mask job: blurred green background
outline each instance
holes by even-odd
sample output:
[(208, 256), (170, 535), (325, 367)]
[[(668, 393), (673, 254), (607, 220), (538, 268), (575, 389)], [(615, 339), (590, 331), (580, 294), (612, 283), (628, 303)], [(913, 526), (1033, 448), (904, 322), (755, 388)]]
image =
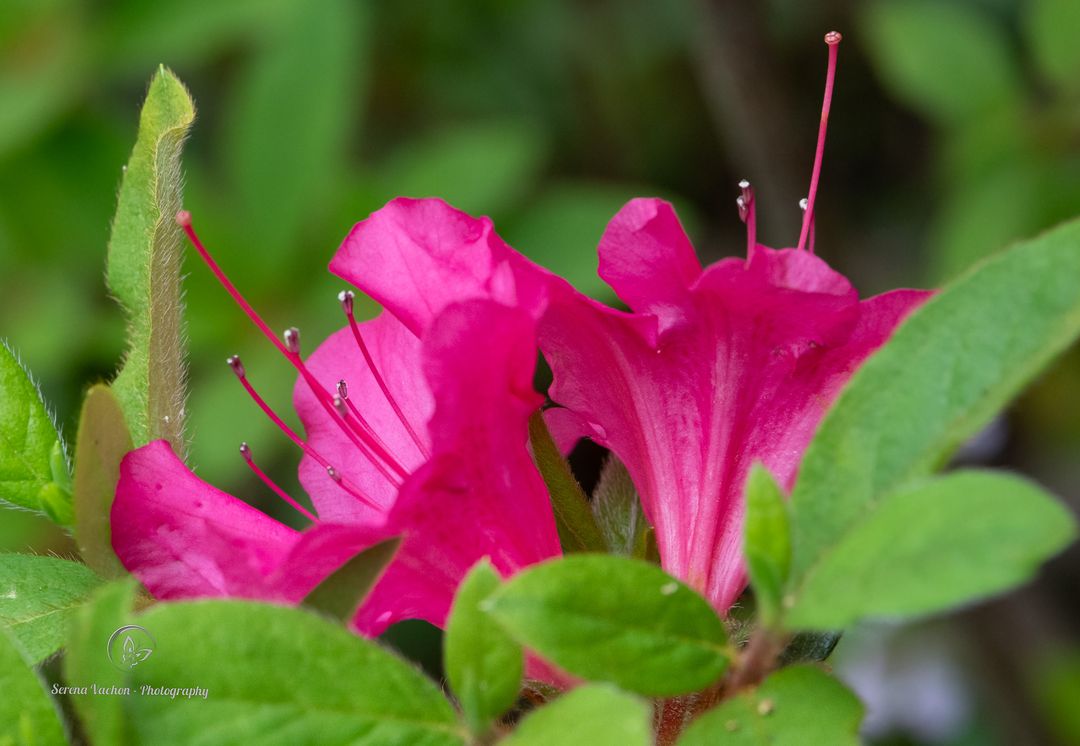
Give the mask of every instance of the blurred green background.
[[(869, 294), (900, 285), (937, 285), (997, 248), (1080, 212), (1080, 4), (1074, 0), (901, 0), (878, 2), (571, 0), (369, 3), (344, 0), (0, 0), (0, 329), (40, 379), (67, 432), (74, 432), (80, 396), (89, 382), (109, 378), (123, 350), (123, 319), (103, 288), (103, 258), (122, 165), (130, 152), (146, 83), (158, 63), (170, 65), (191, 88), (201, 112), (186, 154), (187, 206), (220, 262), (274, 327), (300, 326), (308, 348), (342, 322), (334, 296), (341, 285), (324, 268), (349, 227), (395, 195), (440, 196), (464, 210), (492, 216), (504, 239), (588, 292), (607, 297), (595, 274), (595, 246), (606, 222), (629, 196), (658, 195), (673, 199), (705, 260), (741, 252), (743, 238), (734, 205), (738, 178), (750, 178), (757, 190), (761, 240), (777, 247), (794, 243), (811, 164), (825, 68), (824, 32), (835, 27), (845, 33), (816, 222), (818, 252)], [(1052, 564), (1034, 587), (947, 620), (903, 629), (869, 628), (842, 641), (837, 665), (872, 707), (868, 735), (875, 743), (1017, 744), (1080, 743), (1080, 553), (1075, 549)], [(251, 483), (235, 449), (242, 439), (295, 495), (295, 452), (257, 412), (223, 364), (227, 354), (241, 353), (253, 382), (285, 414), (294, 377), (191, 256), (187, 289), (191, 351), (190, 459), (205, 479), (267, 507), (265, 489)], [(1080, 357), (1074, 349), (990, 432), (969, 450), (968, 459), (1014, 466), (1047, 483), (1077, 508), (1080, 491)], [(32, 516), (0, 512), (0, 549), (70, 552), (66, 538)]]

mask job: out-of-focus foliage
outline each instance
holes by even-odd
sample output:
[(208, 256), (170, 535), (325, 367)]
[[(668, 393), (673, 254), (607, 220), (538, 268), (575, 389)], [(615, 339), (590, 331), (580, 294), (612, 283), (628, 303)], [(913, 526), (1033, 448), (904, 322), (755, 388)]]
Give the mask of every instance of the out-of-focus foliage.
[(932, 275), (936, 280), (952, 276), (993, 250), (1075, 214), (1080, 198), (1080, 157), (1076, 145), (1080, 130), (1080, 54), (1075, 40), (1080, 30), (1080, 5), (1069, 0), (1031, 0), (1018, 4), (1013, 13), (996, 13), (976, 2), (936, 2), (932, 0), (879, 0), (868, 5), (862, 16), (868, 51), (884, 85), (939, 129), (940, 141), (935, 167), (943, 188), (932, 231)]
[[(191, 88), (204, 115), (185, 152), (186, 204), (221, 264), (276, 329), (296, 323), (309, 346), (342, 323), (333, 297), (342, 284), (322, 270), (350, 226), (395, 194), (440, 195), (465, 210), (490, 214), (506, 240), (592, 294), (609, 293), (595, 275), (595, 245), (607, 220), (628, 197), (655, 193), (673, 200), (706, 259), (743, 250), (733, 202), (739, 177), (755, 181), (766, 243), (791, 245), (773, 216), (798, 215), (794, 200), (769, 199), (768, 174), (799, 195), (809, 176), (824, 67), (823, 31), (836, 27), (845, 33), (817, 219), (817, 250), (868, 293), (897, 285), (938, 283), (994, 249), (1080, 212), (1080, 7), (1074, 0), (906, 0), (734, 3), (717, 0), (538, 0), (382, 3), (341, 0), (116, 0), (0, 0), (0, 330), (38, 377), (66, 432), (74, 433), (84, 387), (113, 377), (123, 352), (124, 319), (104, 290), (104, 256), (123, 165), (130, 153), (146, 81), (159, 64), (169, 65)], [(203, 478), (275, 511), (267, 491), (247, 476), (235, 448), (246, 439), (277, 481), (299, 496), (293, 450), (246, 398), (222, 361), (239, 352), (256, 387), (291, 422), (292, 371), (257, 334), (190, 253), (185, 260), (192, 393), (187, 409), (192, 462)], [(1007, 457), (1069, 498), (1079, 489), (1080, 365), (1073, 353), (1019, 403)], [(30, 513), (3, 512), (0, 549), (71, 552), (70, 540)], [(731, 90), (716, 89), (705, 70), (710, 59), (741, 72)], [(1038, 641), (1031, 627), (1008, 628), (1008, 650)], [(769, 155), (765, 164), (744, 153), (747, 140)], [(393, 632), (415, 652), (414, 627)], [(729, 33), (712, 34), (709, 16)], [(1005, 695), (1020, 710), (1025, 699)]]

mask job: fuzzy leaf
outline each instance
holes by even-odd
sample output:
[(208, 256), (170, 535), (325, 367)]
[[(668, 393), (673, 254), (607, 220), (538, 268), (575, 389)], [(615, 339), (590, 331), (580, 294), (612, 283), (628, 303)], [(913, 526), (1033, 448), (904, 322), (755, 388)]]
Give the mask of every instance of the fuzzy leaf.
[(956, 449), (988, 423), (992, 417), (1080, 333), (1080, 223), (1074, 220), (986, 261), (928, 301), (900, 326), (891, 339), (856, 372), (822, 423), (803, 460), (790, 503), (794, 554), (788, 593), (797, 601), (805, 582), (826, 558), (881, 507), (885, 497), (942, 465)]
[(129, 320), (128, 348), (123, 365), (112, 386), (137, 446), (158, 438), (167, 438), (178, 453), (182, 453), (185, 392), (185, 346), (181, 287), (182, 233), (173, 220), (182, 205), (181, 151), (195, 116), (194, 104), (185, 88), (172, 72), (162, 66), (151, 82), (140, 118), (139, 133), (123, 177), (109, 243), (107, 281), (111, 292), (124, 309)]
[(772, 625), (778, 620), (784, 586), (790, 566), (791, 550), (789, 520), (784, 495), (770, 473), (760, 464), (755, 464), (748, 478), (746, 490), (746, 508), (744, 550), (748, 572), (760, 613), (765, 624)]
[(857, 731), (863, 715), (863, 708), (858, 699), (839, 682), (813, 666), (793, 666), (779, 671), (768, 677), (758, 689), (738, 696), (707, 712), (694, 722), (678, 742), (678, 746), (712, 746), (716, 744), (735, 746), (803, 746), (809, 744), (836, 746), (859, 746)]
[(902, 489), (888, 496), (849, 529), (843, 540), (822, 556), (803, 581), (799, 597), (785, 619), (790, 627), (823, 630), (842, 628), (865, 616), (907, 617), (931, 613), (1010, 588), (1030, 578), (1043, 560), (1061, 550), (1076, 537), (1076, 522), (1062, 505), (1032, 482), (1010, 475), (964, 470)]
[(548, 746), (552, 744), (563, 746), (649, 746), (652, 742), (652, 724), (651, 709), (647, 702), (607, 684), (592, 684), (577, 688), (529, 714), (509, 737), (501, 742), (502, 746)]
[(444, 645), (445, 667), (450, 684), (460, 703), (467, 722), (475, 734), (482, 735), (490, 723), (513, 705), (517, 698), (523, 673), (523, 651), (478, 605), (500, 586), (501, 579), (489, 560), (483, 559), (476, 564), (459, 586), (446, 626)]
[(565, 552), (602, 552), (606, 550), (605, 541), (598, 527), (587, 498), (566, 460), (559, 451), (540, 412), (536, 412), (529, 420), (529, 437), (534, 459), (549, 491), (561, 545)]
[(642, 508), (640, 499), (626, 466), (612, 454), (605, 462), (591, 502), (591, 506), (596, 522), (605, 541), (608, 553), (646, 559), (649, 533), (651, 528)]
[(72, 518), (70, 474), (63, 443), (58, 430), (46, 407), (36, 383), (10, 347), (4, 341), (0, 346), (0, 501), (45, 514), (60, 525), (70, 525)]
[(100, 383), (91, 387), (84, 400), (79, 425), (76, 449), (74, 492), (75, 538), (84, 562), (105, 578), (122, 577), (126, 572), (113, 550), (111, 544), (110, 513), (119, 477), (120, 462), (125, 454), (134, 447), (119, 403), (109, 387)]
[(377, 582), (393, 558), (401, 542), (399, 536), (379, 543), (359, 553), (322, 581), (303, 601), (304, 606), (323, 612), (344, 623), (351, 621), (357, 609)]
[(102, 581), (85, 565), (52, 557), (21, 554), (0, 554), (0, 624), (14, 638), (31, 661), (37, 663), (56, 652), (63, 645), (69, 620), (75, 611)]
[(625, 689), (646, 695), (671, 696), (701, 689), (718, 679), (727, 667), (729, 653), (723, 624), (709, 604), (698, 594), (657, 567), (640, 561), (606, 555), (583, 554), (545, 562), (522, 570), (480, 605), (520, 642), (568, 672), (585, 678), (610, 681)]

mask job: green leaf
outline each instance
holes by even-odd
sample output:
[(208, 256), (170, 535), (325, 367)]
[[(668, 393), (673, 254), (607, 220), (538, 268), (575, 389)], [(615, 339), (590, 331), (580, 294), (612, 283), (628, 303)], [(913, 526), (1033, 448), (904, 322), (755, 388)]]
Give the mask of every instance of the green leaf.
[(61, 745), (67, 743), (56, 708), (44, 689), (42, 682), (23, 657), (15, 643), (4, 631), (0, 631), (0, 691), (4, 692), (0, 700), (0, 743), (39, 746)]
[(504, 746), (549, 746), (554, 743), (563, 746), (649, 746), (652, 742), (652, 713), (649, 704), (610, 685), (592, 684), (579, 687), (529, 714), (509, 737), (500, 742)]
[(111, 542), (110, 513), (119, 477), (120, 461), (134, 447), (120, 404), (108, 386), (100, 383), (90, 388), (83, 403), (76, 446), (74, 493), (75, 538), (84, 561), (104, 578), (122, 577), (126, 572), (113, 550)]
[(556, 524), (562, 547), (565, 552), (603, 552), (607, 548), (604, 539), (600, 532), (586, 496), (566, 460), (559, 451), (544, 421), (542, 414), (538, 411), (531, 416), (529, 422), (530, 443), (534, 459), (550, 493)]
[(784, 585), (790, 568), (791, 546), (788, 510), (782, 490), (764, 466), (758, 463), (753, 466), (747, 481), (744, 551), (748, 572), (762, 620), (767, 625), (774, 625), (779, 619)]
[(322, 612), (344, 623), (352, 619), (357, 609), (380, 578), (399, 548), (401, 541), (399, 536), (381, 542), (357, 554), (313, 589), (303, 601), (303, 605)]
[(653, 696), (672, 696), (701, 689), (718, 679), (727, 667), (729, 654), (723, 623), (702, 597), (652, 564), (620, 557), (587, 554), (548, 561), (523, 570), (480, 605), (500, 622), (516, 639), (570, 673), (586, 678), (610, 681), (627, 690)]
[(856, 746), (860, 743), (857, 733), (863, 714), (863, 707), (857, 698), (839, 682), (813, 666), (793, 666), (779, 671), (768, 677), (758, 689), (738, 696), (707, 712), (694, 722), (678, 742), (678, 746), (712, 746), (716, 744), (735, 746), (804, 746), (808, 744), (835, 746)]
[(109, 242), (107, 278), (109, 288), (129, 317), (128, 348), (123, 365), (112, 386), (137, 446), (158, 438), (167, 438), (178, 453), (182, 453), (185, 392), (185, 360), (181, 280), (182, 234), (174, 219), (182, 204), (181, 156), (183, 143), (195, 118), (194, 104), (185, 88), (172, 72), (162, 66), (151, 82), (140, 117), (139, 134), (124, 174)]
[(31, 661), (37, 663), (54, 653), (62, 646), (66, 636), (68, 623), (75, 610), (85, 602), (91, 591), (101, 583), (100, 579), (84, 565), (52, 557), (21, 554), (0, 554), (0, 623), (17, 641)]
[(651, 528), (642, 508), (640, 498), (627, 469), (620, 460), (611, 453), (606, 460), (602, 469), (599, 481), (594, 491), (591, 507), (598, 527), (604, 539), (608, 553), (646, 559), (648, 540)]
[(315, 13), (307, 3), (293, 2), (275, 33), (267, 34), (238, 78), (226, 124), (224, 154), (250, 247), (258, 247), (260, 260), (250, 265), (248, 274), (257, 282), (260, 271), (279, 277), (305, 228), (321, 215), (329, 215), (348, 159), (348, 151), (370, 66), (365, 58), (372, 28), (370, 5), (349, 0), (321, 0)]
[(70, 473), (62, 440), (56, 425), (47, 409), (38, 387), (11, 347), (0, 340), (0, 502), (42, 513), (60, 525), (70, 525), (72, 519)]
[(804, 458), (790, 503), (794, 554), (789, 592), (797, 599), (803, 583), (818, 565), (877, 509), (885, 496), (942, 465), (958, 446), (980, 430), (1019, 391), (1080, 333), (1080, 226), (1075, 220), (1020, 245), (986, 262), (945, 289), (916, 311), (851, 379), (818, 430)]
[(500, 577), (488, 559), (476, 563), (459, 587), (447, 622), (444, 643), (445, 668), (452, 689), (457, 696), (466, 719), (475, 735), (481, 736), (492, 722), (515, 703), (520, 688), (523, 669), (523, 651), (479, 606), (501, 583)]
[(142, 742), (161, 743), (239, 744), (414, 744), (426, 746), (462, 745), (466, 737), (451, 707), (436, 685), (407, 663), (383, 649), (308, 611), (253, 603), (215, 600), (158, 605), (134, 620), (148, 630), (157, 643), (151, 658), (130, 671), (132, 687), (202, 687), (207, 697), (138, 696), (127, 701), (129, 717)]
[(1017, 103), (1022, 88), (1004, 29), (996, 26), (989, 16), (973, 7), (955, 3), (942, 3), (935, 0), (895, 0), (871, 4), (862, 20), (866, 42), (862, 48), (869, 53), (885, 83), (896, 95), (928, 117), (948, 125), (970, 121), (990, 109)]
[(1076, 42), (1076, 31), (1080, 26), (1080, 6), (1073, 0), (1032, 0), (1025, 5), (1025, 23), (1029, 46), (1043, 73), (1054, 83), (1069, 90), (1080, 88), (1080, 46)]
[(474, 214), (496, 214), (520, 203), (535, 184), (548, 154), (542, 131), (527, 122), (507, 120), (471, 124), (443, 129), (423, 139), (412, 139), (383, 165), (382, 172), (388, 198), (400, 195), (415, 197), (435, 196), (444, 199), (458, 208)]
[(906, 617), (930, 613), (1007, 589), (1030, 578), (1043, 560), (1061, 550), (1076, 537), (1076, 524), (1067, 510), (1035, 484), (1015, 476), (965, 470), (903, 488), (881, 500), (873, 512), (865, 514), (804, 578), (796, 604), (787, 615), (788, 626), (824, 630), (841, 628), (865, 616)]
[(808, 632), (801, 632), (794, 635), (779, 655), (779, 665), (784, 666), (807, 662), (818, 662), (826, 660), (833, 652), (841, 637), (839, 632), (831, 631), (826, 633)]
[[(88, 687), (95, 685), (102, 688), (130, 686), (126, 673), (110, 662), (107, 653), (109, 641), (116, 630), (130, 622), (130, 614), (135, 599), (136, 582), (129, 578), (108, 584), (96, 590), (91, 599), (73, 614), (69, 628), (66, 653), (64, 657), (64, 677), (67, 684), (73, 687)], [(96, 696), (88, 695), (72, 695), (71, 699), (91, 744), (126, 744), (132, 742), (132, 735), (124, 714), (124, 696)]]

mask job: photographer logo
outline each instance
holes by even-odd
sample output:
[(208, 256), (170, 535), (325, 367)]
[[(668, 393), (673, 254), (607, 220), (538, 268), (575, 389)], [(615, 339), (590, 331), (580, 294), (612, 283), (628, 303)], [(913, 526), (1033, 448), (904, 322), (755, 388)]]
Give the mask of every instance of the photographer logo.
[(117, 629), (110, 637), (107, 644), (107, 654), (110, 661), (117, 669), (125, 671), (133, 669), (139, 664), (147, 660), (153, 652), (156, 644), (153, 638), (145, 628), (137, 625), (126, 625)]

